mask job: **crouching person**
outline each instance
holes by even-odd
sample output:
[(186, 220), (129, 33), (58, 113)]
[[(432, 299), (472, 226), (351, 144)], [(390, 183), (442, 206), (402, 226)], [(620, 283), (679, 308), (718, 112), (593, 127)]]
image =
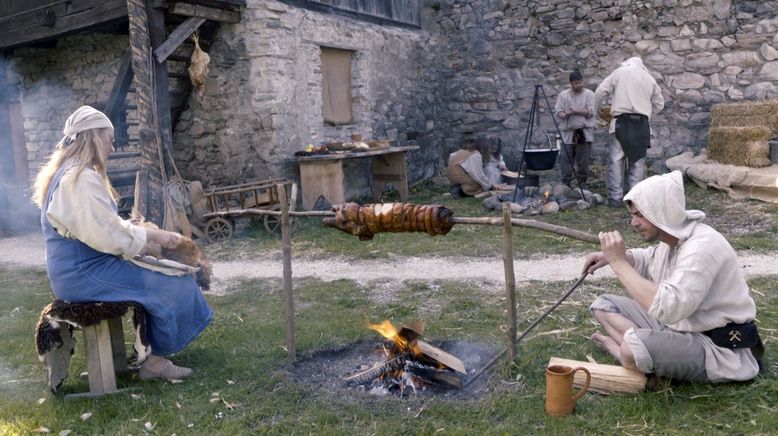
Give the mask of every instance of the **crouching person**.
[(631, 226), (645, 241), (659, 243), (651, 247), (626, 250), (622, 236), (618, 231), (600, 232), (599, 237), (602, 251), (587, 255), (583, 271), (592, 272), (608, 264), (630, 296), (604, 295), (597, 298), (590, 307), (606, 334), (594, 333), (592, 340), (617, 359), (624, 367), (675, 380), (706, 382), (742, 381), (754, 378), (760, 371), (764, 348), (754, 323), (756, 308), (737, 260), (735, 251), (721, 234), (703, 222), (704, 212), (686, 209), (682, 173), (675, 172), (651, 177), (639, 183), (623, 198), (631, 216)]

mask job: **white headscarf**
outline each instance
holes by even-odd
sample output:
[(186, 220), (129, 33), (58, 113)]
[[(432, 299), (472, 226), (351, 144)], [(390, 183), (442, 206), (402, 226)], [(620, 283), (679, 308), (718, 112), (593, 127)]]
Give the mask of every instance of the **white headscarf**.
[(113, 128), (113, 125), (106, 115), (90, 106), (80, 106), (73, 114), (71, 114), (66, 121), (63, 132), (64, 136), (64, 142), (67, 144), (75, 140), (77, 134), (86, 130), (102, 128)]
[(636, 185), (625, 195), (624, 200), (632, 203), (649, 222), (667, 233), (683, 241), (688, 238), (697, 222), (705, 217), (704, 212), (697, 210), (685, 210), (685, 198), (683, 180), (683, 175), (679, 170), (671, 173), (649, 177)]

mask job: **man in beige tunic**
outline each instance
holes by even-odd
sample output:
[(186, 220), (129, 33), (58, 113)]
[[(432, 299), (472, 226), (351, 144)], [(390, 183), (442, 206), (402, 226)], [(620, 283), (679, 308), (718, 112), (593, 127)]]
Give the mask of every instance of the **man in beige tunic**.
[(592, 339), (627, 368), (676, 380), (711, 382), (740, 381), (752, 379), (759, 373), (761, 356), (764, 349), (754, 323), (756, 308), (733, 249), (722, 235), (702, 221), (704, 212), (686, 209), (682, 173), (675, 172), (651, 177), (637, 184), (623, 199), (631, 215), (631, 225), (645, 241), (660, 243), (651, 247), (626, 250), (623, 238), (618, 231), (599, 233), (602, 251), (587, 256), (583, 271), (592, 272), (609, 264), (630, 296), (602, 295), (593, 302), (590, 308), (606, 334), (594, 333)]

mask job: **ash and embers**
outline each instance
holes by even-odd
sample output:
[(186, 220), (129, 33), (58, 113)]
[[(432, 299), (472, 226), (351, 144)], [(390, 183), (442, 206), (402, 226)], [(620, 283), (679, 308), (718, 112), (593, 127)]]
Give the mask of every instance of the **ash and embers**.
[[(387, 359), (387, 348), (392, 344), (374, 340), (364, 340), (335, 349), (320, 351), (298, 360), (291, 370), (292, 379), (311, 388), (335, 395), (348, 394), (362, 394), (372, 396), (423, 396), (432, 395), (455, 399), (467, 399), (481, 396), (487, 390), (489, 377), (484, 375), (469, 385), (467, 380), (480, 369), (499, 351), (497, 346), (487, 344), (458, 341), (445, 341), (435, 344), (438, 348), (457, 357), (466, 368), (466, 374), (461, 374), (402, 355)], [(381, 375), (384, 365), (394, 370)]]

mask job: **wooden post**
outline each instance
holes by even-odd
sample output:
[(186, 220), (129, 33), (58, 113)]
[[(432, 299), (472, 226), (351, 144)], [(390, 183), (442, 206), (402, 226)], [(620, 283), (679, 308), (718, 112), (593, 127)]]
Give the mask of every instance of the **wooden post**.
[(507, 350), (509, 360), (513, 360), (516, 356), (515, 347), (516, 331), (517, 327), (516, 318), (516, 294), (512, 247), (512, 230), (510, 202), (503, 202), (503, 220), (504, 224), (503, 241), (503, 258), (505, 277), (507, 304)]
[(287, 330), (287, 347), (288, 355), (291, 360), (295, 360), (296, 356), (295, 345), (295, 320), (291, 262), (291, 223), (289, 215), (289, 202), (287, 196), (285, 184), (277, 184), (276, 188), (278, 191), (281, 210), (282, 255), (283, 259), (283, 287), (285, 299), (285, 304), (284, 308)]
[(141, 154), (139, 161), (140, 190), (141, 194), (140, 201), (136, 204), (137, 210), (149, 220), (159, 225), (162, 224), (159, 208), (155, 203), (155, 196), (151, 191), (160, 185), (162, 166), (159, 153), (159, 145), (155, 112), (156, 108), (154, 92), (154, 80), (151, 62), (152, 57), (146, 6), (146, 0), (128, 0), (127, 5), (129, 21), (130, 47), (132, 56), (131, 67), (134, 77), (135, 94), (137, 99), (139, 130), (139, 146)]

